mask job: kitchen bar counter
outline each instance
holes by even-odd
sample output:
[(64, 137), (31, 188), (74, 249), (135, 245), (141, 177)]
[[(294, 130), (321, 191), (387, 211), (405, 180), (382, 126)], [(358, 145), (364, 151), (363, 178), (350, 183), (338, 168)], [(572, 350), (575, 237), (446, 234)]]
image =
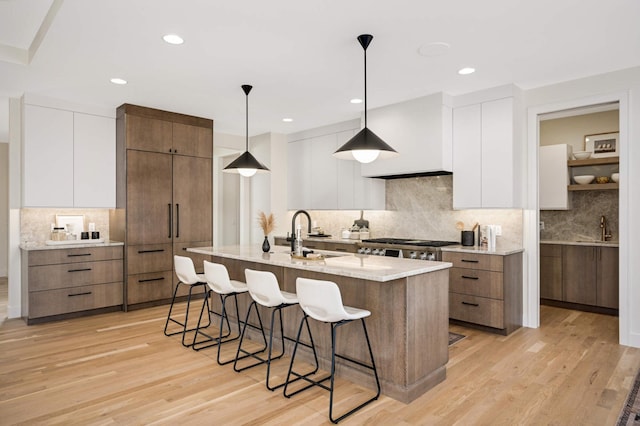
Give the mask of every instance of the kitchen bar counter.
[[(446, 364), (448, 360), (448, 328), (449, 308), (448, 295), (450, 263), (391, 258), (335, 252), (323, 252), (328, 256), (324, 261), (292, 260), (286, 247), (274, 247), (272, 253), (264, 253), (256, 246), (207, 247), (189, 248), (188, 251), (210, 256), (211, 261), (224, 264), (227, 268), (231, 279), (245, 281), (244, 272), (246, 268), (270, 271), (276, 275), (283, 291), (295, 292), (296, 277), (329, 280), (338, 283), (345, 305), (369, 310), (372, 314), (366, 321), (381, 382), (382, 393), (405, 403), (411, 402), (446, 378)], [(360, 326), (356, 324), (341, 327), (338, 338), (338, 352), (362, 361), (368, 360)], [(313, 321), (311, 325), (319, 352), (321, 368), (329, 371), (329, 344), (326, 327)], [(341, 361), (338, 367), (342, 376), (365, 387), (373, 387), (373, 381), (362, 369)], [(291, 308), (283, 311), (284, 335), (294, 337), (302, 315), (301, 309)], [(239, 296), (240, 316), (246, 312), (250, 298)], [(220, 309), (218, 298), (212, 298), (214, 309)], [(269, 312), (261, 309), (262, 318), (268, 318)], [(310, 361), (311, 353), (307, 351), (302, 354)], [(293, 345), (287, 342), (287, 352), (291, 351)]]

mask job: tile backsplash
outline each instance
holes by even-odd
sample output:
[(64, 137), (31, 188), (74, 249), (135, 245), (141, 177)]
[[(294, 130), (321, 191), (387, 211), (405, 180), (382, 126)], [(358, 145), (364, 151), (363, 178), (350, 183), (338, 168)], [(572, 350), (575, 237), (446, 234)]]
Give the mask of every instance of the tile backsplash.
[(564, 211), (540, 211), (540, 221), (544, 223), (544, 229), (540, 233), (540, 240), (554, 240), (573, 241), (583, 239), (594, 239), (599, 240), (601, 237), (600, 218), (604, 215), (607, 221), (609, 232), (612, 236), (611, 241), (619, 241), (619, 195), (617, 190), (595, 190), (593, 191), (575, 191), (570, 193), (572, 200), (572, 209)]
[(20, 213), (20, 229), (21, 233), (20, 240), (22, 244), (31, 243), (41, 243), (49, 239), (50, 235), (50, 226), (56, 222), (56, 215), (84, 215), (85, 230), (87, 230), (89, 223), (96, 223), (96, 231), (100, 231), (100, 238), (109, 239), (109, 209), (84, 209), (62, 208), (23, 208)]
[[(364, 218), (370, 222), (371, 238), (390, 237), (460, 241), (461, 233), (455, 228), (458, 221), (465, 223), (465, 229), (470, 230), (476, 222), (485, 225), (490, 224), (501, 225), (503, 233), (498, 239), (498, 247), (522, 247), (522, 210), (512, 209), (453, 210), (453, 201), (452, 176), (442, 176), (420, 177), (390, 180), (386, 181), (386, 211), (364, 211)], [(360, 217), (360, 211), (320, 211), (310, 211), (311, 219), (327, 233), (339, 238), (341, 229), (352, 226), (354, 220)], [(289, 230), (276, 230), (275, 235), (285, 235)], [(293, 213), (289, 212), (289, 222)]]

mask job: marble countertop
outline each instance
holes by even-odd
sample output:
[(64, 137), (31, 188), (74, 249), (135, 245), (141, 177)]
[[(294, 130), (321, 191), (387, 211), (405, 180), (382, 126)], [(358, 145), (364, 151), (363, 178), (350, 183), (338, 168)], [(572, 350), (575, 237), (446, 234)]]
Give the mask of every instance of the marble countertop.
[(458, 245), (456, 246), (450, 246), (440, 248), (444, 252), (449, 252), (472, 253), (479, 254), (498, 255), (502, 255), (504, 256), (522, 252), (525, 250), (521, 247), (499, 247), (493, 251), (489, 251), (486, 247), (470, 246), (466, 246)]
[(69, 249), (77, 248), (100, 247), (118, 246), (122, 246), (125, 244), (123, 242), (113, 241), (108, 240), (98, 243), (91, 243), (90, 240), (85, 240), (88, 242), (76, 243), (72, 244), (52, 245), (46, 245), (44, 241), (38, 242), (33, 242), (21, 243), (20, 246), (21, 249), (26, 251), (39, 250), (46, 250)]
[(239, 260), (261, 263), (355, 278), (367, 280), (384, 282), (416, 275), (428, 273), (452, 267), (452, 263), (444, 262), (427, 261), (378, 256), (316, 250), (314, 252), (323, 254), (328, 257), (322, 260), (309, 260), (293, 259), (286, 247), (273, 247), (271, 253), (263, 253), (257, 245), (246, 246), (204, 247), (188, 248), (187, 251), (206, 255), (210, 255)]
[(567, 241), (559, 240), (540, 240), (540, 244), (548, 244), (571, 245), (594, 246), (619, 247), (619, 241), (610, 241), (588, 240)]

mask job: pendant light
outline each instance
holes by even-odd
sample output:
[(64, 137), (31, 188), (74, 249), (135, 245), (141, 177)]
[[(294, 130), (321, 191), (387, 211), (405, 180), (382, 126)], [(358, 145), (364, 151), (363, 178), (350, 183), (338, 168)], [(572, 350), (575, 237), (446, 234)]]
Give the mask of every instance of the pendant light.
[(248, 96), (252, 88), (252, 85), (241, 85), (246, 97), (246, 151), (222, 170), (226, 172), (236, 172), (246, 177), (251, 177), (257, 172), (267, 172), (270, 170), (258, 161), (249, 151), (248, 144), (249, 144), (248, 127)]
[(367, 101), (366, 50), (374, 36), (367, 34), (362, 34), (357, 39), (364, 50), (364, 128), (334, 153), (333, 156), (339, 159), (351, 160), (354, 159), (362, 163), (370, 163), (378, 158), (383, 159), (389, 158), (399, 155), (396, 151), (373, 132), (367, 128)]

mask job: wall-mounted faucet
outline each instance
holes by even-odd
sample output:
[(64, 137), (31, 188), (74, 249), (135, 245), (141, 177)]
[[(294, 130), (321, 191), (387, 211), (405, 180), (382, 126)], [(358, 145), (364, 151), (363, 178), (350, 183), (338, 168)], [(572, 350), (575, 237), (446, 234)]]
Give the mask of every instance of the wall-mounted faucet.
[(601, 241), (608, 241), (612, 236), (607, 228), (607, 221), (604, 215), (600, 218), (601, 237)]
[(299, 210), (294, 213), (294, 214), (292, 218), (291, 231), (291, 252), (293, 253), (295, 249), (295, 225), (296, 219), (299, 214), (303, 214), (307, 217), (308, 221), (308, 233), (312, 233), (312, 222), (309, 213), (304, 210)]

